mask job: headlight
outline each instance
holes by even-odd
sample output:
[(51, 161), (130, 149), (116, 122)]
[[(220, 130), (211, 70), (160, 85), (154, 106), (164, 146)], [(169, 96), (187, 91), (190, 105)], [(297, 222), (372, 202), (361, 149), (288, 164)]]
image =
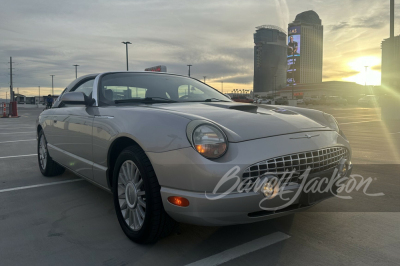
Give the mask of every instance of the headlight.
[(220, 157), (224, 155), (228, 147), (228, 143), (224, 133), (216, 126), (211, 124), (205, 123), (198, 124), (199, 121), (193, 121), (188, 125), (187, 132), (188, 137), (196, 151), (206, 158), (211, 159), (215, 159)]
[(323, 113), (324, 118), (325, 118), (328, 123), (328, 126), (332, 129), (339, 133), (340, 131), (338, 124), (336, 120), (332, 115), (325, 113)]

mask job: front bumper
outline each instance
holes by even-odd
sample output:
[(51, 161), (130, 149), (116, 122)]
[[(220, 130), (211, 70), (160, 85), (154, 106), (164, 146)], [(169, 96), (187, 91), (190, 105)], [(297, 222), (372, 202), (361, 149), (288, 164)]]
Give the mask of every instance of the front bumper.
[[(180, 222), (201, 225), (227, 225), (249, 223), (270, 219), (311, 207), (300, 200), (303, 198), (295, 194), (299, 189), (299, 185), (293, 185), (285, 188), (284, 198), (295, 198), (292, 202), (278, 197), (260, 202), (266, 197), (260, 192), (238, 193), (233, 192), (217, 200), (211, 200), (206, 197), (213, 197), (228, 190), (234, 185), (236, 179), (234, 178), (220, 187), (218, 191), (213, 192), (221, 178), (233, 167), (237, 166), (241, 169), (237, 175), (240, 180), (243, 172), (248, 166), (265, 159), (303, 151), (314, 150), (334, 146), (342, 146), (347, 148), (351, 159), (351, 150), (347, 141), (335, 132), (331, 131), (314, 132), (320, 136), (309, 139), (295, 139), (304, 135), (304, 133), (285, 135), (237, 143), (231, 143), (228, 152), (222, 158), (212, 161), (208, 160), (201, 156), (192, 148), (187, 148), (161, 153), (147, 153), (159, 180), (164, 208), (171, 217)], [(171, 196), (178, 196), (187, 198), (191, 204), (187, 207), (179, 207), (172, 204), (167, 199)], [(276, 208), (284, 206), (284, 208), (273, 210), (264, 210), (264, 208)], [(285, 207), (289, 201), (291, 204)]]

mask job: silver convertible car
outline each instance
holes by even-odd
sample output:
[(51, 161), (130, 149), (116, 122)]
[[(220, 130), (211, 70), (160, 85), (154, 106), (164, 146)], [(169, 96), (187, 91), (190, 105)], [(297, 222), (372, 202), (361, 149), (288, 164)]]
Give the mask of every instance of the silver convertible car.
[[(195, 79), (174, 74), (147, 72), (109, 72), (79, 77), (64, 90), (51, 109), (41, 112), (37, 122), (38, 160), (40, 170), (44, 176), (54, 176), (62, 174), (66, 169), (112, 193), (117, 217), (121, 227), (128, 237), (137, 243), (148, 243), (170, 234), (178, 222), (202, 225), (227, 225), (257, 222), (305, 209), (337, 193), (337, 187), (327, 189), (320, 193), (304, 189), (307, 185), (304, 180), (322, 180), (325, 176), (331, 179), (338, 175), (347, 175), (351, 170), (351, 149), (345, 136), (332, 116), (321, 111), (292, 107), (262, 106), (232, 102), (228, 96)], [(271, 183), (272, 177), (280, 182)], [(263, 176), (266, 181), (258, 184)]]

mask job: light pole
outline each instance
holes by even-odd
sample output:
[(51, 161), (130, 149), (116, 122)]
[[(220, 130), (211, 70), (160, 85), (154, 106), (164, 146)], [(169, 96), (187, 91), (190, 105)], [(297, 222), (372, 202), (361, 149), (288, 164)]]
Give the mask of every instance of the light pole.
[(221, 91), (223, 94), (223, 81), (221, 81)]
[(39, 92), (39, 98), (38, 103), (40, 106), (40, 86), (38, 86)]
[(128, 44), (131, 44), (131, 42), (127, 41), (125, 42), (121, 42), (126, 45), (126, 63), (127, 71), (129, 71), (128, 62)]
[(75, 67), (75, 71), (76, 77), (77, 79), (77, 67), (80, 65), (72, 65)]
[(206, 83), (206, 76), (203, 76), (204, 80), (204, 83)]
[(188, 67), (188, 75), (190, 78), (191, 74), (191, 70), (190, 72), (191, 68), (192, 65), (187, 65)]
[(54, 96), (54, 84), (53, 79), (55, 75), (50, 75), (52, 78), (52, 96)]

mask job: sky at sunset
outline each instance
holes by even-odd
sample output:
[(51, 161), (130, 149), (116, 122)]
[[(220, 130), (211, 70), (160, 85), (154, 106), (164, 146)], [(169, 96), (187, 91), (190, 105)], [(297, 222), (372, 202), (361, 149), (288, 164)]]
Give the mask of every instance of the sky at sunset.
[[(314, 10), (320, 15), (324, 29), (324, 52), (323, 81), (338, 80), (352, 81), (362, 84), (380, 85), (381, 45), (382, 40), (389, 37), (389, 0), (311, 0), (303, 1), (295, 0), (197, 1), (120, 0), (106, 1), (72, 0), (68, 1), (50, 0), (33, 1), (29, 0), (2, 0), (2, 7), (0, 11), (0, 98), (5, 98), (5, 94), (9, 89), (8, 63), (9, 57), (13, 55), (14, 67), (14, 88), (24, 95), (37, 95), (37, 86), (41, 86), (41, 95), (51, 93), (51, 74), (54, 74), (55, 95), (59, 93), (75, 78), (74, 64), (79, 64), (78, 75), (108, 71), (125, 70), (125, 46), (120, 42), (125, 41), (133, 42), (129, 47), (130, 70), (142, 70), (147, 67), (158, 65), (166, 65), (170, 73), (187, 74), (187, 64), (192, 64), (192, 76), (202, 80), (207, 75), (207, 83), (221, 90), (221, 81), (224, 81), (224, 93), (236, 89), (252, 89), (253, 75), (253, 35), (256, 26), (267, 24), (276, 25), (286, 29), (288, 23), (294, 20), (296, 14), (308, 10)], [(396, 0), (396, 24), (400, 25), (400, 0)], [(400, 34), (400, 27), (395, 27), (395, 35)], [(369, 66), (366, 75), (364, 66)]]

